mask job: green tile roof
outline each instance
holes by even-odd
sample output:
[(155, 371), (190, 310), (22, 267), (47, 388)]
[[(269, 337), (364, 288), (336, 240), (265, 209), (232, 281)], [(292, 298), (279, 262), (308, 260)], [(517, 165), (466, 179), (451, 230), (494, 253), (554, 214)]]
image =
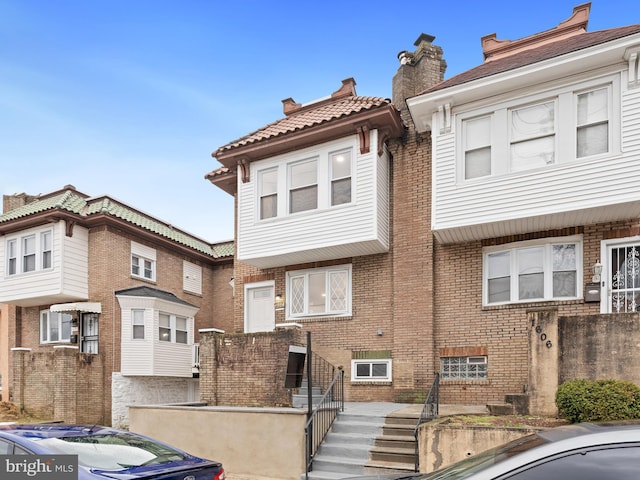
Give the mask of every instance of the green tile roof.
[(188, 247), (216, 258), (232, 257), (234, 253), (234, 242), (227, 242), (216, 244), (210, 244), (200, 239), (155, 218), (140, 212), (126, 205), (108, 197), (90, 198), (86, 195), (76, 191), (73, 187), (66, 187), (66, 189), (41, 196), (35, 200), (22, 206), (0, 215), (0, 225), (12, 221), (47, 211), (58, 210), (63, 210), (87, 219), (94, 215), (107, 215), (119, 219)]

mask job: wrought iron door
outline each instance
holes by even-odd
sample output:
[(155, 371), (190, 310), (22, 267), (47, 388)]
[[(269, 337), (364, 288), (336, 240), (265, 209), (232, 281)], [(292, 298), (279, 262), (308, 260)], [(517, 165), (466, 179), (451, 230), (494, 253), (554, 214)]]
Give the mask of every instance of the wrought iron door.
[(85, 353), (98, 354), (99, 323), (98, 320), (99, 315), (96, 313), (82, 313), (81, 336), (81, 352)]
[(628, 245), (610, 247), (609, 252), (609, 264), (610, 268), (609, 273), (610, 290), (609, 301), (610, 307), (609, 311), (614, 313), (637, 312), (640, 308), (640, 244), (626, 244)]

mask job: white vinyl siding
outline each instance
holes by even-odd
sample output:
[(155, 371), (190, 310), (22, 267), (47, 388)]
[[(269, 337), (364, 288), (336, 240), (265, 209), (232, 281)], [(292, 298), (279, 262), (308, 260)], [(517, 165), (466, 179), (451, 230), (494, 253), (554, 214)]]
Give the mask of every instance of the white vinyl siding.
[[(246, 183), (238, 183), (238, 227), (237, 258), (260, 268), (336, 258), (342, 258), (386, 252), (389, 247), (389, 156), (386, 150), (379, 157), (374, 147), (368, 154), (360, 154), (356, 135), (299, 151), (251, 163), (251, 180)], [(288, 215), (287, 173), (289, 165), (295, 162), (318, 157), (326, 160), (318, 163), (317, 208)], [(332, 200), (330, 154), (346, 150), (351, 151), (350, 202), (331, 205)], [(261, 173), (270, 171), (274, 168), (278, 170), (278, 187), (277, 206), (278, 217), (260, 219), (260, 194), (259, 181)], [(377, 129), (371, 132), (371, 145), (377, 145)]]
[[(5, 241), (0, 239), (0, 262), (4, 267), (4, 277), (0, 284), (0, 301), (21, 306), (34, 306), (80, 300), (86, 300), (88, 296), (88, 232), (86, 228), (75, 225), (72, 237), (65, 234), (65, 221), (59, 221), (44, 228), (42, 227), (25, 230)], [(36, 239), (36, 243), (45, 248), (36, 248), (36, 270), (21, 274), (22, 259), (19, 250), (20, 238), (29, 236)], [(16, 274), (9, 274), (10, 265), (15, 265)], [(44, 269), (39, 267), (47, 265)]]
[[(192, 377), (194, 333), (194, 316), (198, 309), (192, 306), (170, 302), (154, 297), (134, 297), (117, 295), (122, 313), (121, 320), (121, 373), (126, 376), (145, 376)], [(168, 319), (171, 341), (161, 341), (161, 326), (164, 322), (163, 318)], [(143, 338), (134, 338), (134, 327), (140, 333), (141, 317), (145, 334)]]
[[(618, 76), (609, 76), (559, 90), (523, 98), (534, 104), (544, 103), (554, 92), (569, 104), (574, 117), (569, 123), (556, 118), (556, 150), (554, 163), (546, 167), (508, 173), (505, 163), (498, 160), (508, 158), (508, 149), (495, 143), (491, 146), (499, 150), (492, 153), (492, 175), (465, 181), (462, 165), (463, 147), (455, 143), (462, 138), (455, 129), (450, 133), (434, 135), (432, 229), (437, 238), (444, 243), (463, 242), (476, 239), (498, 237), (526, 231), (549, 230), (577, 224), (585, 224), (627, 218), (629, 214), (626, 206), (633, 206), (640, 196), (640, 132), (637, 127), (640, 123), (640, 98), (636, 91), (628, 91), (621, 88)], [(608, 152), (578, 158), (577, 145), (580, 125), (577, 121), (580, 96), (586, 92), (596, 92), (603, 87), (611, 91), (607, 107), (610, 112)], [(474, 112), (455, 112), (459, 123), (454, 123), (459, 132), (464, 117), (477, 118), (480, 113)], [(507, 126), (506, 108), (520, 102), (513, 101), (502, 105), (505, 118), (494, 121)], [(495, 111), (495, 107), (487, 106), (486, 110)]]

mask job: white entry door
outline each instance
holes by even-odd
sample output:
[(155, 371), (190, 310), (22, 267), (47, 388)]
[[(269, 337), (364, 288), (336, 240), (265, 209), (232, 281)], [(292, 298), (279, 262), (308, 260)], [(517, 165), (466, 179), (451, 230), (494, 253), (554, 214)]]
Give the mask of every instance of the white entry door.
[(274, 290), (274, 282), (262, 282), (258, 283), (245, 285), (245, 333), (258, 332), (273, 331), (275, 327)]

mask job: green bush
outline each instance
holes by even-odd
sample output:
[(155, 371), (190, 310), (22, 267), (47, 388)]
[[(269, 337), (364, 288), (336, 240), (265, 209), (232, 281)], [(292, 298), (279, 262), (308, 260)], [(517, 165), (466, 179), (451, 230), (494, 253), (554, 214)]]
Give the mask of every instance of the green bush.
[(574, 379), (561, 384), (556, 393), (556, 403), (560, 416), (572, 423), (585, 422), (623, 420), (640, 418), (640, 387), (632, 382), (612, 379), (591, 381), (582, 379)]

